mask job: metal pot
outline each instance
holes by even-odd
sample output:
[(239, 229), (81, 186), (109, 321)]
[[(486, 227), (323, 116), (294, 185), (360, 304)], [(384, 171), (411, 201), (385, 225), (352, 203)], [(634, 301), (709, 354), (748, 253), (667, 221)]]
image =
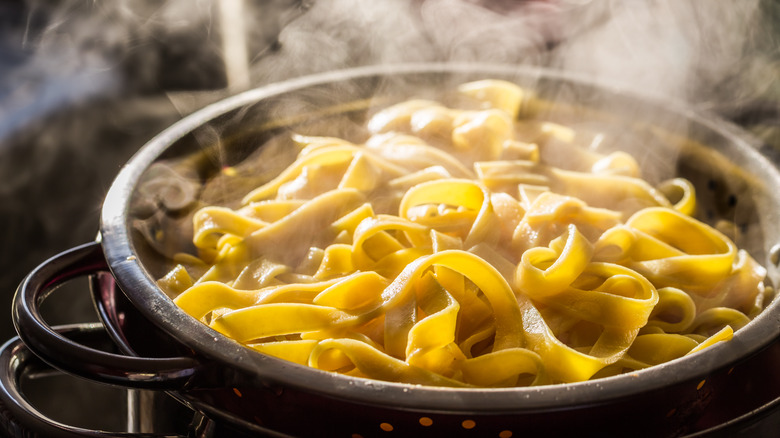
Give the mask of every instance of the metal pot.
[[(780, 239), (780, 197), (773, 190), (780, 185), (780, 174), (767, 156), (747, 134), (717, 117), (701, 114), (667, 100), (632, 94), (559, 72), (528, 67), (429, 64), (370, 67), (297, 79), (253, 90), (216, 103), (178, 122), (146, 144), (119, 173), (103, 205), (99, 240), (59, 255), (34, 270), (19, 287), (13, 306), (14, 322), (24, 345), (54, 367), (92, 380), (129, 387), (165, 390), (196, 410), (250, 432), (285, 435), (375, 436), (470, 435), (506, 437), (535, 434), (678, 436), (732, 420), (780, 397), (780, 299), (774, 298), (757, 318), (736, 333), (734, 339), (690, 356), (634, 373), (574, 384), (504, 389), (450, 389), (366, 380), (320, 371), (256, 353), (225, 337), (184, 313), (154, 283), (164, 272), (165, 261), (135, 225), (151, 199), (174, 216), (187, 206), (181, 195), (192, 188), (183, 182), (175, 191), (148, 193), (155, 184), (155, 163), (166, 162), (201, 181), (218, 174), (224, 166), (234, 166), (278, 135), (289, 130), (347, 137), (375, 104), (399, 101), (413, 96), (440, 98), (440, 91), (471, 79), (504, 78), (534, 90), (551, 104), (539, 111), (555, 113), (572, 123), (600, 126), (610, 132), (617, 144), (645, 161), (651, 180), (679, 173), (700, 187), (701, 215), (711, 222), (723, 217), (735, 222), (740, 232), (738, 243), (769, 269), (771, 282), (778, 284), (772, 249)], [(91, 275), (94, 299), (105, 326), (125, 354), (112, 354), (72, 342), (47, 325), (40, 316), (39, 305), (55, 286), (73, 277)], [(248, 177), (226, 191), (240, 190), (253, 181)]]

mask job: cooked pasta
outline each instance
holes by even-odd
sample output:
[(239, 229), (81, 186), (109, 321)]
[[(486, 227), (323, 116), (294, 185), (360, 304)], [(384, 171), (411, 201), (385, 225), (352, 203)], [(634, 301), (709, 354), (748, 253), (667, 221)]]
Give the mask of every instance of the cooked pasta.
[[(719, 231), (695, 218), (696, 200), (694, 185), (680, 177), (654, 186), (640, 177), (640, 165), (627, 153), (600, 154), (575, 145), (576, 130), (555, 123), (524, 120), (523, 112), (532, 96), (525, 90), (505, 81), (485, 80), (462, 85), (458, 91), (472, 106), (455, 109), (434, 101), (410, 100), (379, 111), (366, 123), (371, 136), (359, 145), (341, 138), (294, 136), (300, 151), (296, 160), (277, 176), (244, 196), (241, 207), (206, 206), (195, 213), (193, 242), (199, 254), (177, 256), (178, 265), (158, 282), (183, 310), (215, 330), (259, 352), (318, 369), (359, 377), (415, 384), (463, 387), (506, 387), (576, 382), (638, 370), (688, 355), (727, 339), (761, 309), (766, 290), (764, 268)], [(580, 168), (564, 168), (539, 158), (551, 139), (566, 146)]]

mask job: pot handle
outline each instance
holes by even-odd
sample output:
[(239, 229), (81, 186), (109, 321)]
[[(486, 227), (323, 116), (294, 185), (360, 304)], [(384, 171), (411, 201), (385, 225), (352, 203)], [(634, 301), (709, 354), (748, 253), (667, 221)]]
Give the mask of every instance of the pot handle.
[[(5, 436), (2, 431), (11, 436), (66, 438), (90, 436), (97, 438), (120, 437), (153, 438), (182, 438), (190, 436), (189, 432), (156, 433), (99, 431), (68, 425), (54, 420), (37, 410), (24, 395), (22, 388), (22, 380), (37, 375), (49, 375), (51, 370), (42, 360), (34, 355), (18, 337), (6, 342), (0, 349), (0, 435)], [(80, 342), (110, 342), (99, 324), (77, 324), (66, 326), (60, 326), (55, 329), (61, 335), (76, 339)], [(128, 429), (133, 427), (128, 423)], [(93, 339), (100, 335), (99, 339)]]
[(16, 292), (12, 305), (13, 321), (20, 338), (32, 352), (54, 368), (98, 382), (140, 389), (177, 390), (186, 388), (198, 373), (206, 367), (196, 359), (191, 357), (152, 358), (135, 357), (111, 353), (89, 347), (73, 341), (64, 336), (45, 322), (41, 316), (40, 307), (44, 300), (56, 287), (73, 278), (109, 271), (100, 243), (92, 242), (65, 251), (44, 262), (32, 271), (22, 282)]

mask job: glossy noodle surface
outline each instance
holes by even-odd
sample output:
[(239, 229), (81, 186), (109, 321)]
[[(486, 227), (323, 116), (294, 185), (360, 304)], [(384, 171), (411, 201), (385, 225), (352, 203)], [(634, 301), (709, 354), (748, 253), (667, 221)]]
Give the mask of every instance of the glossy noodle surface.
[[(158, 282), (183, 310), (219, 332), (259, 352), (323, 370), (385, 381), (456, 387), (506, 387), (576, 382), (634, 371), (695, 353), (717, 342), (727, 341), (761, 309), (766, 292), (765, 269), (720, 231), (696, 219), (696, 191), (691, 183), (678, 177), (655, 186), (643, 179), (637, 161), (625, 152), (599, 153), (573, 141), (578, 132), (568, 126), (525, 118), (533, 95), (505, 81), (485, 80), (462, 85), (458, 91), (469, 105), (458, 109), (430, 100), (411, 100), (379, 110), (366, 123), (370, 137), (359, 145), (340, 138), (295, 135), (298, 158), (278, 175), (244, 196), (240, 207), (207, 206), (195, 212), (193, 241), (198, 254), (176, 256), (177, 266)], [(567, 168), (544, 158), (544, 148), (553, 143), (578, 164)]]

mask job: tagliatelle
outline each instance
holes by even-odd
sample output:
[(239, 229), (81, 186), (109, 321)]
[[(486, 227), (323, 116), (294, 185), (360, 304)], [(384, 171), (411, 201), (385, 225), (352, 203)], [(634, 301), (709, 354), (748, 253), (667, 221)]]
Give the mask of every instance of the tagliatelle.
[[(503, 387), (577, 382), (644, 368), (693, 354), (718, 342), (726, 341), (758, 311), (766, 289), (764, 268), (720, 232), (693, 217), (696, 211), (695, 188), (680, 177), (654, 186), (640, 177), (640, 165), (626, 152), (602, 154), (578, 146), (576, 130), (556, 123), (521, 120), (533, 94), (505, 81), (485, 80), (462, 85), (459, 90), (473, 105), (465, 110), (426, 100), (409, 100), (377, 112), (366, 124), (371, 136), (361, 144), (333, 137), (293, 136), (301, 150), (296, 160), (277, 176), (244, 196), (242, 207), (206, 206), (193, 213), (193, 242), (199, 254), (176, 257), (179, 262), (159, 283), (185, 312), (252, 349), (302, 365), (358, 377), (416, 384), (463, 387)], [(582, 160), (574, 169), (544, 161), (549, 147)]]

